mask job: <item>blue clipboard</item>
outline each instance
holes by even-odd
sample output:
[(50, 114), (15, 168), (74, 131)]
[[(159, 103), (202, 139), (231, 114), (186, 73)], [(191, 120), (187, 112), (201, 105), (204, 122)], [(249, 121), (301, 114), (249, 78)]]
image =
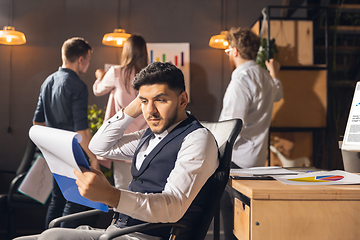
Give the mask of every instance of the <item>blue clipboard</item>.
[[(65, 176), (53, 173), (53, 175), (58, 184), (65, 199), (72, 202), (82, 205), (101, 210), (101, 211), (108, 212), (108, 206), (102, 203), (92, 201), (84, 197), (79, 193), (77, 183), (76, 185), (76, 180)], [(76, 161), (78, 165), (86, 168), (90, 171), (90, 168), (81, 148), (77, 140), (73, 137), (72, 146), (73, 153)]]

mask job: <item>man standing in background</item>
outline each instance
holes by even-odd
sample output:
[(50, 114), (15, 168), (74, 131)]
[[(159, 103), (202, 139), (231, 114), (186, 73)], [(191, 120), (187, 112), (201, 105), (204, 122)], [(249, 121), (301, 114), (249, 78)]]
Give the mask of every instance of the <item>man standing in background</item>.
[[(79, 75), (85, 74), (89, 66), (92, 48), (83, 38), (75, 37), (65, 41), (61, 49), (62, 55), (62, 66), (54, 73), (49, 76), (42, 84), (36, 110), (34, 114), (33, 125), (41, 125), (70, 131), (74, 131), (82, 135), (82, 139), (81, 146), (88, 156), (93, 168), (100, 169), (95, 155), (88, 149), (88, 145), (91, 139), (91, 134), (88, 125), (87, 113), (88, 103), (88, 92), (86, 84), (79, 78)], [(86, 209), (85, 207), (68, 201), (64, 198), (56, 181), (53, 178), (53, 185), (51, 201), (48, 208), (45, 225), (47, 229), (49, 222), (58, 217), (82, 211)], [(61, 226), (73, 228), (78, 225), (76, 221), (65, 223)]]
[[(243, 28), (232, 28), (226, 36), (230, 46), (225, 51), (229, 57), (230, 66), (233, 72), (223, 100), (223, 107), (218, 121), (239, 118), (243, 120), (243, 128), (240, 134), (235, 141), (232, 156), (232, 168), (244, 168), (264, 166), (267, 158), (268, 140), (269, 130), (272, 114), (273, 104), (281, 99), (283, 95), (282, 84), (278, 78), (279, 74), (280, 64), (273, 59), (265, 63), (269, 72), (256, 63), (255, 61), (260, 45), (260, 38), (249, 29)], [(233, 198), (226, 190), (222, 198), (221, 211), (224, 217), (224, 227), (226, 239), (236, 239), (233, 234)]]

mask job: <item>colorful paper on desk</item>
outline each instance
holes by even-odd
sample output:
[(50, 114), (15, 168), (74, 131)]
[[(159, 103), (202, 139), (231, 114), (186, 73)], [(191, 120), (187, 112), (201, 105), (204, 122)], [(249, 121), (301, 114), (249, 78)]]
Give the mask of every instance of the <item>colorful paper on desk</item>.
[(325, 185), (348, 184), (360, 184), (360, 175), (355, 174), (344, 171), (338, 170), (332, 171), (322, 171), (309, 173), (301, 174), (295, 176), (291, 175), (275, 176), (272, 177), (285, 184), (292, 185)]
[(82, 139), (81, 135), (75, 132), (68, 131), (37, 125), (33, 125), (29, 131), (29, 135), (32, 140), (38, 147), (41, 151), (62, 192), (65, 198), (69, 201), (108, 212), (108, 208), (105, 204), (91, 201), (80, 195), (78, 188), (75, 182), (77, 178), (73, 172), (76, 169), (81, 172), (79, 165), (90, 170), (89, 166), (80, 146), (79, 143)]

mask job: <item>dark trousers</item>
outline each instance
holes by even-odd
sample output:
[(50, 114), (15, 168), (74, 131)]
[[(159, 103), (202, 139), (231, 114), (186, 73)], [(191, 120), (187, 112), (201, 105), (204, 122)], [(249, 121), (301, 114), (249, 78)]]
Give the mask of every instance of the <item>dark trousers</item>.
[[(51, 200), (49, 204), (46, 217), (45, 228), (47, 229), (51, 221), (56, 218), (74, 213), (81, 212), (81, 211), (88, 210), (89, 208), (78, 204), (67, 201), (63, 196), (59, 187), (54, 177), (53, 179), (53, 184)], [(70, 228), (75, 228), (79, 225), (79, 221), (78, 220), (74, 220), (74, 221), (65, 222), (61, 223), (61, 227)]]

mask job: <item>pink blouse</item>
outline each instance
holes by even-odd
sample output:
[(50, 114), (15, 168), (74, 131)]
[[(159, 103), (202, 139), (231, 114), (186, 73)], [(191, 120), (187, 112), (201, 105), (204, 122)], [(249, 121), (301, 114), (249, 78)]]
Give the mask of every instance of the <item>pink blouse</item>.
[[(112, 66), (106, 73), (102, 79), (97, 79), (93, 85), (93, 91), (95, 96), (102, 96), (110, 92), (104, 120), (105, 121), (112, 117), (117, 112), (128, 105), (132, 100), (136, 98), (138, 93), (130, 86), (129, 93), (125, 87), (125, 72), (123, 67), (119, 66)], [(143, 129), (147, 128), (147, 124), (145, 120), (141, 114), (130, 125), (125, 132), (126, 133), (134, 132)], [(135, 76), (135, 69), (133, 69), (130, 76), (131, 81)]]

